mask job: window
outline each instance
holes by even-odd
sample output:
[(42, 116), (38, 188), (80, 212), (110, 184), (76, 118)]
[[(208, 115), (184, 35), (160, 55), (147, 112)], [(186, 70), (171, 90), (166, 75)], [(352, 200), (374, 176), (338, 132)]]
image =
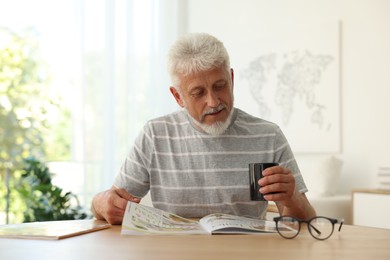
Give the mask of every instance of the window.
[(99, 191), (109, 188), (120, 166), (140, 129), (148, 119), (171, 112), (178, 109), (169, 92), (169, 80), (166, 67), (166, 58), (169, 46), (181, 34), (185, 32), (185, 13), (186, 1), (176, 0), (159, 1), (155, 0), (115, 0), (84, 0), (76, 1), (61, 0), (56, 1), (44, 0), (31, 1), (27, 0), (14, 0), (3, 4), (0, 10), (0, 26), (16, 31), (31, 27), (39, 42), (42, 59), (47, 63), (51, 79), (50, 86), (52, 92), (60, 96), (71, 113), (71, 130), (66, 136), (70, 141), (69, 161), (49, 162), (50, 171), (57, 174), (54, 180), (58, 186), (77, 194), (82, 205), (88, 208), (93, 195)]

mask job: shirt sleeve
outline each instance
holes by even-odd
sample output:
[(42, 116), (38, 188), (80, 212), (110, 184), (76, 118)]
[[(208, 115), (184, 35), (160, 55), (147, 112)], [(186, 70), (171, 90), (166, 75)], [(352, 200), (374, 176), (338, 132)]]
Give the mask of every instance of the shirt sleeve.
[(150, 165), (152, 158), (154, 145), (153, 144), (152, 136), (149, 124), (146, 124), (136, 139), (133, 146), (124, 161), (114, 181), (114, 185), (125, 190), (134, 196), (141, 198), (145, 196), (148, 192), (150, 188)]

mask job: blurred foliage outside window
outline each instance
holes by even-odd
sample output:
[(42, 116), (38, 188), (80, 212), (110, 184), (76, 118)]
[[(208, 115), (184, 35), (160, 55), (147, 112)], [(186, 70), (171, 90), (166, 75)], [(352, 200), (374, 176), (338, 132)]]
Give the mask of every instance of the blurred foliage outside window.
[[(34, 220), (34, 218), (26, 219), (23, 215), (31, 206), (26, 204), (26, 196), (33, 186), (30, 178), (23, 178), (22, 175), (26, 175), (26, 169), (32, 165), (25, 160), (32, 157), (39, 158), (34, 162), (39, 165), (39, 161), (62, 160), (70, 160), (71, 123), (69, 110), (64, 107), (59, 97), (50, 92), (50, 75), (48, 66), (40, 59), (39, 44), (33, 30), (25, 30), (19, 34), (0, 27), (0, 224), (6, 216), (9, 223), (16, 223), (29, 220)], [(58, 196), (64, 196), (67, 194), (59, 194), (57, 189)], [(51, 189), (58, 188), (52, 185)], [(24, 190), (23, 197), (20, 191)]]

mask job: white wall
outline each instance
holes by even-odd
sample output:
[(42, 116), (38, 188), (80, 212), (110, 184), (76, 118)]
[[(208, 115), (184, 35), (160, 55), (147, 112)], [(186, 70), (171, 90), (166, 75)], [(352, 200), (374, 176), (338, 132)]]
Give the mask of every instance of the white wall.
[[(188, 0), (188, 32), (207, 32), (216, 36), (224, 42), (231, 54), (240, 51), (239, 49), (229, 49), (229, 41), (233, 41), (234, 37), (240, 37), (240, 32), (244, 30), (252, 30), (259, 33), (263, 30), (272, 30), (272, 26), (283, 21), (289, 21), (309, 23), (340, 20), (342, 24), (341, 47), (341, 152), (334, 154), (344, 161), (341, 178), (338, 184), (338, 192), (348, 193), (355, 188), (370, 188), (375, 186), (374, 179), (378, 166), (390, 166), (390, 14), (390, 1), (382, 0), (271, 0)], [(320, 161), (330, 154), (296, 154), (304, 175), (308, 176), (311, 172), (305, 172), (306, 166)]]

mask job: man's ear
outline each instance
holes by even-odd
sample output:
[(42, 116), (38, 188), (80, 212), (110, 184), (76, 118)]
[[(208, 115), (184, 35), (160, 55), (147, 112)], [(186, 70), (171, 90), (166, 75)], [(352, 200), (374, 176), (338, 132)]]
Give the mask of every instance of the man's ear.
[(232, 67), (231, 70), (231, 76), (232, 84), (232, 88), (234, 88), (234, 71)]
[(183, 101), (181, 96), (177, 89), (175, 87), (171, 86), (170, 89), (171, 94), (172, 94), (176, 101), (179, 106), (183, 108), (184, 106), (184, 101)]

